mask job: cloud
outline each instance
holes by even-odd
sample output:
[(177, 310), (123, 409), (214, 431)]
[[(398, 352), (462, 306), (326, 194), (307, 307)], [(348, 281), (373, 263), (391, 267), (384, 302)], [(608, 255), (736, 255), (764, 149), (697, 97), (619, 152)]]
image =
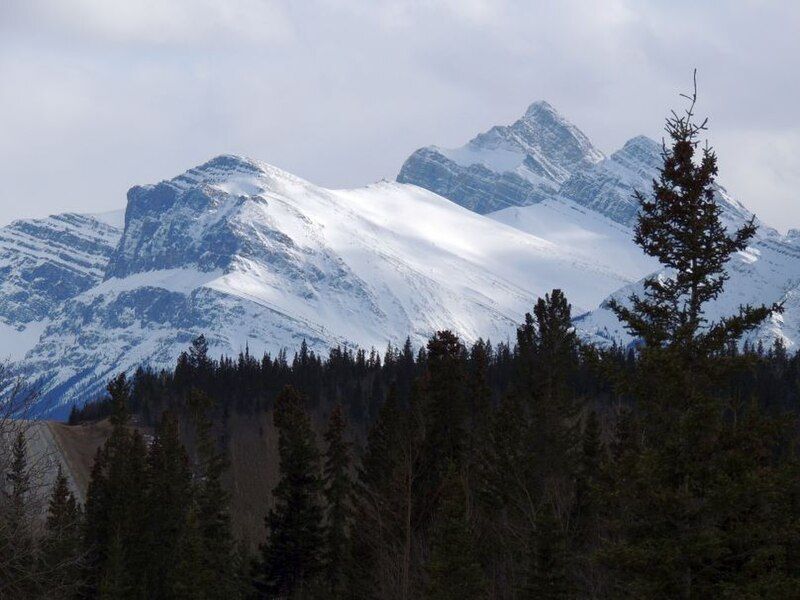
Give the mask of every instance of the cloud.
[(61, 34), (113, 44), (182, 45), (214, 44), (227, 42), (236, 44), (285, 42), (293, 36), (293, 25), (281, 4), (267, 0), (171, 0), (166, 2), (158, 0), (72, 0), (68, 2), (56, 0), (11, 0), (11, 7), (7, 9), (15, 27), (26, 27), (49, 30), (51, 34)]
[(0, 222), (65, 210), (102, 210), (122, 206), (128, 186), (171, 176), (218, 153), (231, 152), (253, 155), (325, 186), (353, 186), (395, 175), (406, 155), (425, 144), (458, 145), (492, 125), (512, 121), (534, 100), (546, 98), (609, 153), (637, 133), (660, 137), (663, 117), (690, 83), (692, 67), (700, 68), (701, 110), (709, 114), (726, 185), (759, 214), (779, 216), (782, 226), (800, 225), (800, 203), (789, 201), (797, 188), (797, 107), (800, 103), (800, 80), (789, 75), (800, 70), (800, 42), (796, 34), (800, 3), (731, 0), (722, 11), (716, 3), (619, 0), (514, 1), (510, 0), (213, 0), (70, 0), (6, 0), (0, 7)]

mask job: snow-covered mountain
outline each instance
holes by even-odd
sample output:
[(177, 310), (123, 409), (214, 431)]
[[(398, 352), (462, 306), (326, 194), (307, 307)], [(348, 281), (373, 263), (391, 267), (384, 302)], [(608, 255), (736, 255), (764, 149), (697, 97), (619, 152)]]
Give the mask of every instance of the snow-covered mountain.
[[(72, 403), (96, 394), (112, 374), (144, 364), (169, 366), (196, 335), (204, 332), (215, 353), (237, 353), (248, 345), (253, 353), (297, 348), (303, 338), (320, 353), (337, 344), (382, 348), (388, 343), (401, 344), (408, 335), (419, 345), (436, 329), (453, 328), (469, 341), (478, 337), (506, 340), (536, 297), (557, 285), (569, 290), (572, 303), (587, 310), (631, 278), (576, 252), (476, 214), (420, 187), (384, 182), (353, 190), (326, 190), (259, 161), (222, 155), (167, 182), (130, 189), (123, 233), (114, 251), (106, 253), (108, 263), (59, 305), (55, 301), (41, 333), (18, 364), (22, 373), (39, 378), (43, 390), (39, 413), (60, 414)], [(118, 233), (108, 228), (109, 245)]]
[[(582, 336), (600, 343), (630, 341), (603, 303), (612, 294), (623, 298), (660, 266), (634, 246), (631, 229), (637, 211), (632, 189), (648, 191), (660, 163), (661, 144), (640, 136), (605, 158), (576, 127), (540, 101), (513, 125), (493, 128), (455, 151), (431, 147), (415, 152), (403, 166), (398, 183), (383, 182), (352, 190), (327, 190), (259, 161), (223, 155), (168, 181), (130, 189), (125, 215), (61, 215), (34, 221), (20, 221), (0, 230), (0, 358), (10, 358), (16, 371), (41, 385), (40, 415), (62, 416), (72, 402), (94, 397), (113, 374), (145, 364), (169, 367), (195, 336), (205, 333), (215, 353), (236, 354), (247, 346), (255, 353), (297, 348), (303, 339), (317, 352), (338, 345), (382, 348), (409, 338), (418, 345), (437, 329), (452, 328), (468, 341), (479, 337), (507, 340), (536, 298), (555, 287), (564, 289), (574, 308)], [(764, 225), (750, 248), (730, 261), (731, 282), (709, 316), (732, 312), (739, 304), (784, 301), (787, 311), (756, 334), (768, 343), (780, 336), (789, 346), (800, 343), (800, 232), (785, 236)], [(720, 187), (717, 196), (731, 228), (750, 218), (750, 212)]]
[[(644, 136), (633, 137), (619, 150), (606, 157), (595, 150), (584, 134), (546, 103), (535, 103), (524, 117), (510, 127), (497, 127), (477, 137), (463, 148), (450, 151), (431, 146), (415, 152), (405, 163), (398, 178), (428, 188), (478, 212), (488, 212), (488, 217), (537, 236), (635, 280), (612, 295), (624, 299), (634, 290), (640, 290), (643, 278), (659, 269), (656, 260), (645, 256), (632, 240), (637, 208), (633, 190), (649, 193), (662, 161), (662, 145)], [(749, 249), (732, 258), (728, 267), (731, 277), (724, 294), (709, 310), (710, 319), (736, 311), (739, 305), (783, 302), (786, 310), (750, 336), (750, 340), (760, 339), (769, 344), (779, 337), (789, 346), (800, 345), (800, 233), (792, 232), (784, 236), (763, 222)], [(525, 176), (522, 144), (514, 147), (515, 131), (526, 131), (526, 140), (546, 139), (570, 149), (569, 156), (584, 155), (582, 160), (563, 161), (564, 152), (554, 154), (552, 159), (539, 164), (561, 164), (560, 175), (536, 186), (529, 177), (525, 186), (504, 187), (501, 194), (488, 183)], [(596, 343), (629, 343), (631, 339), (606, 307), (606, 299), (598, 309), (578, 317), (576, 323), (581, 334)], [(719, 185), (716, 196), (727, 225), (735, 229), (753, 216), (751, 212)], [(475, 198), (478, 192), (495, 195), (496, 204)], [(505, 149), (517, 147), (516, 159), (504, 161)], [(495, 145), (483, 142), (487, 139), (503, 139)], [(535, 149), (547, 152), (551, 147), (541, 144)]]
[(414, 184), (433, 191), (476, 212), (483, 214), (511, 206), (522, 206), (535, 203), (552, 196), (572, 175), (601, 161), (603, 156), (580, 130), (565, 119), (547, 102), (542, 101), (532, 104), (521, 118), (510, 126), (496, 126), (477, 136), (463, 147), (452, 149), (429, 146), (415, 151), (405, 162), (397, 178), (399, 182)]

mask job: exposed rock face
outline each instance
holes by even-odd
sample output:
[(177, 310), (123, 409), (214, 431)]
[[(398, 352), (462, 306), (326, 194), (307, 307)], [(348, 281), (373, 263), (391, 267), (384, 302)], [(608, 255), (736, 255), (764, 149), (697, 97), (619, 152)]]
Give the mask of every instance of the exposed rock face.
[(121, 235), (121, 230), (92, 216), (73, 214), (63, 214), (43, 219), (17, 221), (6, 227), (0, 229), (0, 321), (15, 327), (23, 327), (29, 323), (42, 320), (52, 313), (53, 308), (101, 281), (109, 259)]
[(483, 214), (512, 206), (522, 206), (535, 203), (552, 196), (570, 176), (602, 160), (603, 156), (582, 132), (560, 115), (547, 102), (537, 102), (530, 106), (524, 116), (510, 126), (497, 126), (477, 136), (466, 145), (456, 149), (447, 149), (431, 146), (417, 150), (406, 160), (397, 178), (399, 182), (410, 183), (429, 189), (471, 210)]

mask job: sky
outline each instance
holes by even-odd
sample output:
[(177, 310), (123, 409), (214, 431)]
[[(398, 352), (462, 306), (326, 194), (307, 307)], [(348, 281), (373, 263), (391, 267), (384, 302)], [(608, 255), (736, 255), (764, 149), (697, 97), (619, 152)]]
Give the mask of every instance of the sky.
[(562, 0), (558, 1), (451, 0), (1, 0), (0, 17), (0, 226), (14, 219), (69, 211), (100, 212), (124, 207), (126, 191), (134, 184), (158, 182), (224, 152), (255, 157), (327, 187), (356, 187), (384, 178), (393, 180), (408, 154), (424, 145), (459, 146), (490, 126), (514, 122), (534, 100), (545, 99), (586, 133), (601, 150), (610, 154), (633, 135), (644, 134), (660, 140), (667, 111), (682, 106), (678, 93), (690, 90), (692, 69), (698, 68), (699, 112), (710, 117), (709, 136), (720, 157), (720, 182), (764, 221), (784, 231), (800, 223), (800, 1), (756, 0)]

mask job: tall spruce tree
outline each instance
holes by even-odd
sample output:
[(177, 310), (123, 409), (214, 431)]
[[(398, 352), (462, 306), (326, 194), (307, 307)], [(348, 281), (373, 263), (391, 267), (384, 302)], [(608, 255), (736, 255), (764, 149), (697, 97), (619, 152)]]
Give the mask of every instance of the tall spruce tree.
[(555, 289), (543, 298), (539, 298), (534, 308), (533, 353), (533, 363), (530, 368), (534, 378), (531, 402), (532, 450), (540, 463), (542, 483), (551, 485), (557, 478), (562, 486), (575, 475), (577, 453), (581, 442), (578, 416), (581, 408), (572, 389), (577, 369), (578, 342), (571, 318), (571, 306), (561, 290)]
[(778, 308), (742, 306), (737, 313), (710, 323), (704, 313), (706, 305), (720, 296), (728, 277), (724, 267), (734, 253), (745, 248), (757, 229), (753, 219), (730, 232), (725, 226), (716, 193), (717, 158), (712, 149), (699, 143), (707, 122), (695, 121), (696, 90), (685, 113), (670, 116), (665, 127), (671, 143), (664, 148), (662, 167), (651, 196), (637, 193), (641, 208), (634, 239), (648, 255), (656, 257), (666, 270), (645, 280), (643, 294), (632, 294), (626, 303), (614, 301), (609, 306), (641, 344), (634, 372), (623, 378), (621, 391), (635, 399), (635, 445), (628, 444), (623, 455), (627, 468), (616, 468), (609, 496), (617, 506), (617, 516), (608, 522), (612, 532), (600, 554), (613, 574), (615, 594), (638, 597), (780, 597), (797, 584), (795, 568), (787, 563), (784, 543), (780, 539), (790, 521), (776, 460), (784, 436), (754, 413), (748, 429), (742, 427), (742, 419), (731, 419), (731, 399), (723, 393), (732, 368), (739, 364), (728, 349)]
[(417, 397), (421, 404), (420, 409), (425, 418), (425, 434), (421, 470), (424, 476), (420, 481), (421, 490), (417, 497), (424, 513), (429, 519), (436, 509), (439, 488), (444, 480), (445, 472), (451, 462), (461, 467), (467, 448), (467, 429), (469, 410), (466, 394), (467, 390), (466, 351), (458, 337), (450, 331), (439, 331), (430, 340), (427, 346), (427, 368), (417, 389)]
[(171, 414), (164, 413), (155, 433), (148, 455), (148, 471), (144, 510), (147, 514), (145, 531), (140, 532), (146, 546), (146, 571), (141, 573), (148, 595), (153, 598), (165, 598), (174, 596), (180, 559), (179, 553), (180, 541), (186, 533), (188, 512), (192, 501), (191, 477), (188, 456), (182, 442), (177, 422)]
[(264, 598), (278, 597), (307, 598), (314, 588), (322, 567), (323, 527), (322, 487), (320, 473), (320, 455), (303, 399), (293, 388), (286, 386), (275, 401), (274, 423), (279, 435), (280, 480), (273, 492), (274, 506), (266, 517), (268, 537), (262, 549), (261, 577), (257, 588)]
[(222, 481), (228, 466), (227, 456), (218, 447), (212, 433), (212, 422), (208, 415), (211, 408), (211, 399), (197, 389), (190, 393), (190, 408), (195, 427), (197, 451), (194, 490), (194, 516), (201, 541), (201, 570), (195, 573), (195, 577), (203, 582), (205, 598), (228, 598), (237, 594), (241, 586), (236, 570), (236, 561), (230, 511), (230, 494)]
[(409, 413), (401, 408), (396, 387), (392, 386), (375, 422), (368, 433), (366, 447), (363, 453), (354, 487), (354, 523), (359, 524), (352, 529), (351, 549), (352, 555), (347, 578), (348, 591), (352, 597), (365, 600), (376, 597), (409, 598), (414, 577), (412, 563), (412, 544), (417, 522), (413, 496), (413, 487), (416, 481), (416, 462), (419, 440), (415, 429), (410, 425)]
[(82, 536), (83, 516), (81, 507), (69, 487), (67, 479), (59, 465), (55, 483), (49, 500), (45, 531), (41, 541), (40, 555), (42, 584), (47, 591), (48, 597), (58, 599), (74, 598), (82, 589), (83, 543)]
[(145, 535), (147, 516), (146, 506), (147, 474), (147, 449), (141, 434), (129, 428), (130, 385), (123, 373), (111, 381), (108, 388), (113, 411), (111, 418), (112, 432), (103, 447), (96, 455), (87, 492), (85, 528), (85, 541), (88, 554), (87, 583), (95, 594), (105, 590), (119, 598), (137, 597), (144, 593), (145, 578), (139, 576), (147, 571), (148, 551)]
[(425, 597), (434, 600), (478, 600), (487, 597), (487, 586), (479, 559), (475, 537), (470, 524), (465, 489), (465, 481), (456, 470), (452, 462), (447, 469), (443, 486), (442, 498), (434, 523), (431, 536), (431, 555), (427, 566), (428, 580)]
[[(0, 485), (0, 596), (12, 599), (21, 599), (31, 597), (35, 595), (40, 583), (34, 535), (34, 510), (32, 499), (31, 467), (28, 463), (26, 428), (15, 428), (16, 434), (11, 445), (11, 460), (6, 473), (0, 473), (5, 479)], [(7, 440), (0, 440), (1, 444)]]
[(534, 600), (564, 600), (575, 597), (575, 591), (569, 582), (567, 537), (562, 524), (555, 514), (552, 505), (545, 504), (540, 507), (536, 517), (535, 526), (528, 549), (528, 570), (522, 596)]
[(331, 412), (327, 429), (324, 437), (327, 445), (324, 464), (324, 494), (326, 502), (325, 517), (325, 542), (323, 558), (325, 573), (325, 584), (330, 598), (343, 598), (348, 557), (350, 546), (349, 538), (352, 508), (351, 504), (352, 482), (350, 476), (350, 444), (346, 439), (346, 423), (341, 405), (337, 404)]

